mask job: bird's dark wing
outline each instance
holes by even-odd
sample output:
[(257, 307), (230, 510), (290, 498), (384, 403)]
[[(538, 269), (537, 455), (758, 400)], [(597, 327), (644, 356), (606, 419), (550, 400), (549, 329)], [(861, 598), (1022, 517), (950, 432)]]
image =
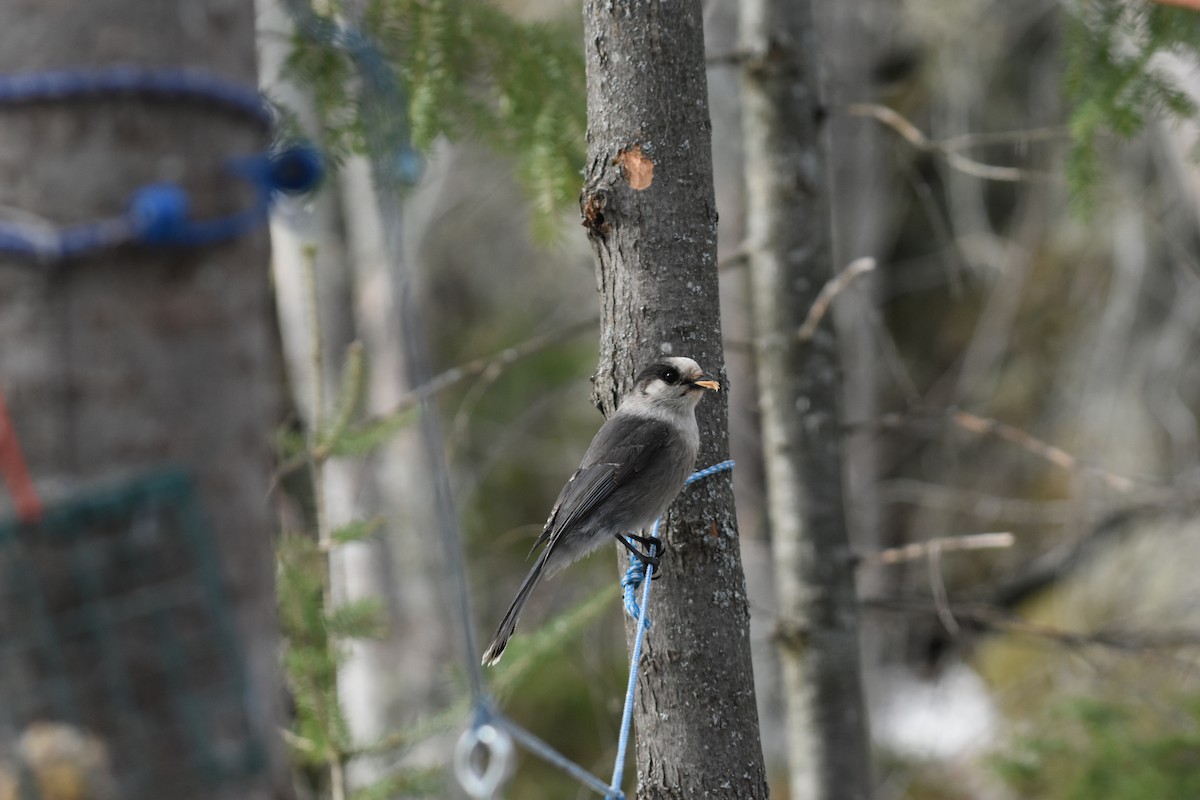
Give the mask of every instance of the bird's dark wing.
[(562, 532), (569, 530), (585, 518), (620, 486), (652, 463), (663, 451), (671, 431), (665, 424), (651, 420), (643, 420), (632, 426), (616, 426), (600, 431), (588, 455), (602, 460), (589, 464), (585, 462), (565, 484), (550, 514), (543, 531), (534, 544), (533, 549), (544, 543), (552, 541)]

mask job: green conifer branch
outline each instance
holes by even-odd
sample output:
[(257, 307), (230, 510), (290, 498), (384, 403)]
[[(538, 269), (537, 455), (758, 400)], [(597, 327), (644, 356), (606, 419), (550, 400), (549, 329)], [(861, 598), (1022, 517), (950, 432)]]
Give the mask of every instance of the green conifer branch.
[(1150, 2), (1127, 2), (1123, 0), (1082, 0), (1067, 23), (1063, 87), (1072, 107), (1069, 125), (1074, 142), (1067, 161), (1067, 176), (1077, 208), (1087, 213), (1093, 206), (1095, 189), (1102, 176), (1098, 151), (1106, 131), (1126, 140), (1140, 133), (1150, 118), (1195, 119), (1199, 113), (1195, 102), (1158, 64), (1156, 59), (1168, 53), (1200, 58), (1200, 13)]
[[(407, 90), (409, 134), (416, 147), (427, 150), (440, 136), (455, 141), (476, 140), (515, 159), (518, 173), (531, 198), (538, 231), (549, 232), (548, 220), (577, 197), (584, 156), (586, 124), (584, 68), (576, 37), (564, 26), (523, 23), (481, 0), (376, 0), (362, 19), (364, 31), (378, 43), (389, 68)], [(289, 74), (311, 89), (327, 145), (336, 158), (365, 150), (354, 65), (348, 55), (338, 49), (297, 36), (288, 63)]]

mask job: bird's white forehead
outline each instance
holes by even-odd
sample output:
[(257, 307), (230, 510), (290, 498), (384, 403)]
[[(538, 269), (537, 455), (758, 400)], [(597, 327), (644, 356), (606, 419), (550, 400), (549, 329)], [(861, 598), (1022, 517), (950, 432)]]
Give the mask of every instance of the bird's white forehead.
[(662, 359), (663, 363), (668, 363), (684, 374), (698, 373), (703, 372), (697, 362), (690, 358), (679, 356), (675, 356)]

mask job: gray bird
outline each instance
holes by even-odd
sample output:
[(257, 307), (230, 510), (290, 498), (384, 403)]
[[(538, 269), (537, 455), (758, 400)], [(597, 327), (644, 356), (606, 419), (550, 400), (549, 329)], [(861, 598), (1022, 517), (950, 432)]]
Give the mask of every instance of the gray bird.
[(595, 435), (577, 471), (565, 484), (533, 549), (546, 545), (524, 580), (482, 657), (485, 667), (496, 663), (502, 656), (522, 608), (544, 572), (548, 577), (613, 538), (655, 566), (658, 559), (635, 549), (625, 537), (648, 547), (656, 540), (630, 532), (647, 530), (668, 508), (693, 470), (700, 440), (694, 410), (706, 391), (719, 391), (719, 383), (688, 357), (669, 357), (647, 367), (638, 374), (634, 387)]

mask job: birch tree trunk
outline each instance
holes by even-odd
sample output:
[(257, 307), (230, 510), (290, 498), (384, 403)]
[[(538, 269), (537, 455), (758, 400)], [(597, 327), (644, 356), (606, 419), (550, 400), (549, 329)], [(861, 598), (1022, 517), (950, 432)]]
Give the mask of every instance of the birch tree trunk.
[[(84, 637), (77, 621), (38, 636), (54, 636), (64, 657), (53, 675), (35, 671), (36, 691), (74, 687), (67, 719), (105, 738), (122, 797), (275, 798), (292, 794), (278, 734), (283, 717), (274, 593), (273, 516), (266, 497), (272, 466), (270, 436), (278, 417), (280, 376), (272, 329), (265, 230), (226, 244), (199, 248), (126, 249), (60, 265), (19, 265), (0, 258), (0, 379), (36, 485), (49, 503), (78, 497), (81, 490), (109, 485), (131, 473), (183, 467), (193, 479), (219, 561), (231, 608), (191, 605), (196, 617), (181, 623), (163, 586), (144, 588), (141, 608), (157, 608), (156, 616), (117, 603), (139, 587), (138, 573), (166, 569), (158, 560), (108, 573), (90, 608), (95, 627)], [(262, 131), (238, 118), (196, 104), (143, 101), (133, 98), (51, 102), (0, 113), (0, 205), (64, 225), (120, 214), (136, 188), (165, 180), (185, 187), (197, 217), (242, 210), (251, 199), (244, 185), (229, 175), (225, 160), (255, 152), (267, 144)], [(26, 0), (5, 4), (0, 14), (0, 73), (123, 65), (206, 70), (249, 87), (255, 86), (254, 13), (236, 0), (104, 0), (52, 4)], [(70, 567), (71, 582), (55, 582), (48, 570), (42, 588), (48, 609), (79, 588), (79, 574), (100, 576), (109, 536), (121, 537), (125, 554), (157, 542), (189, 576), (192, 562), (179, 531), (144, 530), (136, 543), (92, 525)], [(246, 682), (219, 731), (197, 724), (228, 698), (194, 693), (224, 679), (217, 668), (235, 655), (194, 649), (217, 614), (232, 613), (234, 644), (246, 655)], [(226, 729), (248, 726), (269, 758), (234, 781), (210, 783), (197, 771), (211, 750), (238, 744)], [(22, 710), (54, 719), (33, 695), (3, 705), (5, 723), (27, 724)], [(1, 668), (7, 682), (36, 657), (17, 648), (6, 650)], [(175, 667), (165, 664), (171, 635), (178, 647)], [(78, 653), (107, 652), (103, 660), (79, 658)], [(0, 640), (11, 645), (13, 630), (5, 629)], [(179, 668), (198, 672), (185, 680)]]
[(871, 793), (867, 735), (860, 676), (857, 603), (842, 491), (842, 437), (839, 419), (840, 365), (832, 321), (826, 319), (807, 343), (796, 335), (831, 272), (830, 215), (824, 150), (821, 145), (816, 41), (809, 1), (748, 0), (742, 4), (744, 134), (746, 157), (748, 239), (768, 504), (780, 623), (777, 631), (787, 707), (792, 800), (865, 800)]
[[(444, 626), (429, 621), (437, 618), (436, 564), (428, 551), (426, 533), (433, 528), (430, 477), (420, 465), (420, 443), (414, 430), (402, 430), (368, 456), (331, 458), (324, 467), (324, 495), (327, 523), (333, 530), (352, 521), (384, 517), (383, 531), (371, 540), (340, 545), (331, 552), (331, 586), (336, 604), (373, 597), (387, 609), (387, 628), (380, 637), (347, 641), (339, 669), (339, 697), (353, 741), (365, 746), (437, 708), (447, 693), (438, 672), (449, 648)], [(321, 191), (291, 218), (272, 224), (276, 291), (283, 341), (295, 402), (310, 425), (313, 419), (311, 338), (313, 317), (307, 284), (307, 258), (315, 258), (316, 312), (322, 331), (324, 417), (328, 421), (336, 404), (347, 347), (356, 340), (362, 342), (368, 365), (362, 412), (378, 416), (392, 411), (408, 390), (398, 312), (393, 299), (396, 268), (385, 249), (384, 228), (400, 221), (382, 219), (367, 157), (349, 155)], [(264, 87), (312, 130), (320, 127), (309, 96), (285, 77), (283, 65), (290, 48), (292, 24), (280, 0), (258, 0), (261, 36), (260, 52)], [(381, 760), (358, 757), (348, 773), (353, 785), (364, 785), (381, 775)]]
[[(716, 259), (716, 219), (700, 2), (607, 2), (588, 0), (584, 3), (589, 125), (589, 167), (580, 205), (597, 260), (602, 310), (601, 353), (595, 393), (599, 407), (610, 414), (640, 365), (663, 354), (688, 355), (724, 380)], [(692, 485), (673, 506), (662, 532), (669, 544), (664, 561), (665, 578), (655, 586), (636, 705), (638, 798), (763, 798), (767, 796), (750, 659), (748, 608), (729, 476), (720, 475)], [(728, 455), (726, 393), (706, 399), (697, 410), (702, 442), (698, 466), (709, 466)]]

